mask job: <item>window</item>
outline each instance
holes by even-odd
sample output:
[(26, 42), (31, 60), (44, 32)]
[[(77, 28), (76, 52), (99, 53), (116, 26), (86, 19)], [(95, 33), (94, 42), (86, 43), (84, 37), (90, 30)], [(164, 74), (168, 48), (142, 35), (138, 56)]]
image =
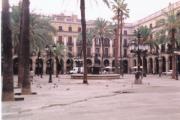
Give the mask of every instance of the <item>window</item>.
[(127, 57), (127, 49), (124, 49), (124, 57)]
[(96, 48), (95, 51), (98, 55), (100, 52), (99, 48)]
[(105, 48), (104, 50), (104, 54), (107, 58), (108, 56), (108, 48)]
[(87, 48), (87, 56), (90, 57), (91, 55), (91, 48)]
[(68, 38), (68, 42), (72, 42), (72, 37), (70, 35)]
[(100, 45), (99, 39), (97, 37), (95, 40), (95, 44), (98, 45)]
[(62, 26), (59, 26), (59, 31), (63, 31)]
[(110, 45), (109, 40), (110, 39), (106, 38), (105, 37), (103, 45), (108, 46)]
[(113, 57), (115, 57), (115, 47), (113, 50)]
[(70, 35), (68, 38), (68, 45), (72, 45), (73, 44), (72, 41), (72, 37)]
[(124, 39), (124, 47), (128, 46), (127, 45), (127, 39)]
[(58, 36), (58, 43), (63, 44), (62, 36)]
[(161, 52), (165, 52), (165, 45), (163, 43), (161, 46)]
[(77, 49), (78, 56), (81, 56), (82, 49), (83, 48), (79, 47)]
[(127, 35), (127, 30), (124, 30), (124, 35)]
[(72, 32), (72, 27), (69, 27), (69, 32)]

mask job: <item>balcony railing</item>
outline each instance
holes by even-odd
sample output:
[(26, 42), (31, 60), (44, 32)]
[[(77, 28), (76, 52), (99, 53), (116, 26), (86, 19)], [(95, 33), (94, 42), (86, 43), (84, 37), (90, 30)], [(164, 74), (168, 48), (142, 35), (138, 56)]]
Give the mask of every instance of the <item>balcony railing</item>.
[(126, 48), (128, 47), (128, 44), (123, 44), (123, 47)]
[(103, 46), (108, 47), (110, 47), (110, 44), (108, 43), (104, 43)]
[(67, 45), (72, 46), (73, 46), (73, 43), (71, 42), (67, 42)]
[(64, 42), (60, 41), (57, 41), (58, 44), (63, 44), (64, 46)]
[(101, 46), (101, 43), (99, 42), (95, 42), (95, 46)]
[(104, 54), (103, 57), (106, 58), (110, 58), (110, 55), (108, 55)]
[(82, 46), (82, 42), (80, 41), (79, 43), (79, 41), (75, 44), (78, 46)]

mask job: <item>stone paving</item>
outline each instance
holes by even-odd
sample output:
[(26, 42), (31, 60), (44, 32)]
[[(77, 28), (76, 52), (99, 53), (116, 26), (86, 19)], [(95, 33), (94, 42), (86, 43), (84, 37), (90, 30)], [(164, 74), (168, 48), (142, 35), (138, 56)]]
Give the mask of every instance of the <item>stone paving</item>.
[[(149, 75), (143, 79), (143, 85), (133, 85), (134, 75), (125, 75), (124, 78), (113, 80), (89, 80), (89, 85), (82, 84), (82, 80), (71, 80), (69, 75), (64, 75), (57, 78), (53, 76), (53, 83), (48, 83), (48, 76), (42, 76), (44, 78), (34, 77), (34, 81), (32, 85), (32, 91), (37, 93), (37, 95), (21, 95), (24, 97), (24, 101), (2, 102), (2, 119), (5, 120), (180, 120), (180, 81), (172, 80), (170, 76), (164, 76), (160, 77), (153, 75)], [(16, 82), (17, 77), (15, 77)]]

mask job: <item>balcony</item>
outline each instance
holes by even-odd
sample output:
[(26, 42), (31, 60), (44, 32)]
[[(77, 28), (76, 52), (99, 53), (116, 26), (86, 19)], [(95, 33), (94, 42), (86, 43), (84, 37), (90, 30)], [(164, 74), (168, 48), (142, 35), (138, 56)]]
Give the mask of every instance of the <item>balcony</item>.
[(76, 44), (78, 46), (82, 46), (82, 41), (77, 41)]
[(64, 45), (64, 42), (60, 41), (57, 41), (58, 44), (60, 44)]
[(67, 42), (68, 47), (69, 46), (73, 46), (73, 42)]
[(110, 47), (110, 44), (108, 43), (104, 44), (106, 43), (102, 44), (106, 47)]
[(102, 44), (96, 43), (95, 42), (95, 46), (100, 47), (101, 45)]
[(124, 49), (125, 48), (129, 47), (128, 46), (127, 42), (126, 44), (123, 44)]
[(103, 57), (106, 58), (110, 58), (110, 55), (104, 54)]

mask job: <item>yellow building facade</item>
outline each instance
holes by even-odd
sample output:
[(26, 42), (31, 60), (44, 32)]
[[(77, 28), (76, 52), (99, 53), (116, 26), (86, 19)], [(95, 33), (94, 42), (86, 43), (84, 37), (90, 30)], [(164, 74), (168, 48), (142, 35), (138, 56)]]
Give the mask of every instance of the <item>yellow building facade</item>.
[[(53, 36), (55, 44), (59, 43), (64, 45), (65, 49), (63, 51), (64, 55), (60, 57), (61, 61), (63, 64), (63, 68), (62, 73), (68, 73), (74, 67), (78, 67), (78, 60), (83, 62), (82, 55), (82, 42), (78, 40), (79, 33), (81, 32), (81, 20), (75, 15), (68, 16), (63, 14), (53, 15), (51, 23), (57, 31), (55, 36)], [(124, 73), (131, 73), (131, 68), (137, 65), (137, 59), (130, 51), (128, 47), (129, 44), (132, 40), (137, 39), (134, 35), (134, 31), (141, 26), (148, 26), (152, 31), (152, 35), (148, 38), (151, 40), (155, 40), (155, 33), (164, 27), (158, 24), (158, 21), (166, 18), (163, 11), (167, 12), (169, 10), (169, 6), (165, 8), (137, 21), (133, 23), (125, 23), (123, 27), (122, 34), (122, 56)], [(104, 68), (109, 66), (113, 68), (115, 64), (114, 50), (115, 51), (114, 39), (105, 38), (103, 47), (101, 44), (101, 39), (94, 38), (90, 44), (87, 44), (87, 61), (89, 68), (95, 64), (94, 59), (96, 54), (98, 54), (98, 64)], [(172, 56), (168, 52), (168, 44), (164, 45), (160, 45), (162, 49), (161, 51), (161, 55), (158, 55), (156, 50), (148, 50), (148, 54), (145, 58), (141, 57), (142, 64), (145, 69), (147, 73), (155, 74), (159, 73), (159, 66), (162, 65), (162, 72), (167, 72), (172, 70)], [(43, 73), (47, 73), (46, 54), (42, 55), (43, 67)], [(175, 11), (175, 14), (178, 14), (180, 10), (180, 2), (177, 2), (171, 5)], [(36, 62), (37, 56), (33, 56), (32, 62), (32, 69), (35, 70), (37, 66), (36, 67)], [(87, 23), (87, 28), (94, 28), (94, 21), (90, 19)], [(55, 58), (53, 64), (54, 70), (54, 74), (57, 67)], [(118, 60), (120, 60), (120, 48), (118, 48)], [(161, 57), (161, 62), (160, 64), (159, 57)], [(15, 58), (14, 61), (18, 61)], [(15, 70), (18, 67), (14, 67)]]

